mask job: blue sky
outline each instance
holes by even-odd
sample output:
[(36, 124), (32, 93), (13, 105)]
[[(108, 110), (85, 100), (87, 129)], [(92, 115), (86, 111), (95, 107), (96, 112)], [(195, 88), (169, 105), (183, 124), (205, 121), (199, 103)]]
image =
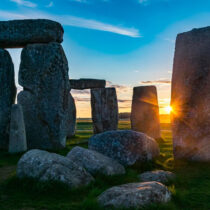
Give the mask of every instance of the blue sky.
[[(82, 78), (86, 77), (107, 79), (109, 85), (117, 87), (118, 93), (120, 111), (128, 111), (130, 107), (130, 102), (132, 95), (132, 87), (140, 85), (154, 84), (158, 86), (159, 103), (161, 108), (170, 103), (170, 84), (176, 35), (181, 32), (187, 31), (193, 28), (202, 27), (210, 25), (210, 0), (33, 0), (29, 1), (25, 0), (1, 0), (0, 9), (0, 20), (31, 18), (47, 18), (59, 21), (64, 27), (65, 32), (63, 45), (69, 62), (69, 72), (70, 78)], [(89, 95), (87, 91), (75, 91), (73, 93), (80, 108), (79, 116), (90, 116), (89, 101)], [(16, 80), (19, 63), (19, 58), (21, 50), (10, 50), (15, 65), (16, 75)]]

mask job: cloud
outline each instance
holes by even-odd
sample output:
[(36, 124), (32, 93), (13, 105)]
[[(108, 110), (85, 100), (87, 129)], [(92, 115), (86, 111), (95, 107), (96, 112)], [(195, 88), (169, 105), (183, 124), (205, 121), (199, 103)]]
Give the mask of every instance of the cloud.
[(54, 4), (52, 0), (48, 5), (45, 6), (48, 8), (53, 7)]
[(9, 1), (14, 2), (19, 5), (33, 8), (37, 7), (37, 4), (34, 3), (30, 1), (22, 0), (11, 0)]
[[(35, 11), (30, 11), (26, 12), (23, 14), (0, 10), (0, 19), (14, 19), (14, 17), (17, 19), (35, 19), (39, 18), (50, 19), (57, 21), (64, 25), (69, 26), (84, 28), (95, 30), (104, 31), (121, 35), (128, 36), (133, 38), (137, 38), (142, 36), (139, 34), (139, 30), (134, 28), (129, 28), (121, 26), (109, 24), (95, 20), (87, 19), (80, 17), (73, 16), (67, 15), (59, 15), (61, 16), (49, 14), (38, 11), (34, 12)], [(12, 0), (15, 1), (21, 1), (19, 0)]]
[(160, 79), (160, 80), (146, 81), (141, 81), (140, 84), (151, 84), (149, 85), (156, 84), (171, 84), (171, 80), (167, 79)]

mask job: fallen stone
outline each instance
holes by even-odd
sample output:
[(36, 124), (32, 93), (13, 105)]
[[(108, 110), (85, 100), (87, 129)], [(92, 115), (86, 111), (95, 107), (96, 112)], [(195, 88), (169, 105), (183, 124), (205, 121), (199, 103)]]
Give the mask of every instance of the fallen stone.
[(41, 19), (26, 19), (24, 20), (23, 20), (0, 21), (0, 47), (3, 48), (16, 48), (25, 47), (27, 44), (40, 43), (59, 42), (60, 44), (63, 40), (63, 35), (64, 31), (61, 25), (58, 23), (51, 20)]
[(76, 146), (67, 154), (67, 157), (75, 163), (83, 167), (90, 173), (93, 175), (97, 174), (101, 174), (108, 175), (108, 176), (115, 175), (124, 174), (125, 172), (125, 170), (123, 166), (116, 161), (95, 151)]
[(156, 139), (160, 138), (160, 131), (159, 110), (157, 94), (157, 91), (155, 86), (141, 86), (137, 87), (134, 87), (133, 92), (132, 108), (131, 113), (131, 129), (137, 131), (142, 132)]
[(89, 149), (91, 149), (99, 152), (107, 156), (116, 160), (120, 163), (126, 166), (129, 165), (133, 165), (136, 163), (140, 163), (151, 160), (155, 157), (159, 155), (159, 149), (158, 145), (155, 140), (148, 136), (142, 133), (129, 130), (123, 130), (119, 131), (109, 131), (99, 134), (93, 136), (89, 139), (88, 144)]
[(21, 105), (17, 104), (13, 104), (12, 106), (11, 113), (10, 129), (9, 142), (9, 153), (18, 153), (23, 152), (27, 150), (27, 145), (26, 138), (25, 125), (24, 120), (23, 113)]
[(16, 90), (14, 76), (14, 66), (12, 62), (12, 60), (7, 50), (0, 49), (0, 100), (0, 149), (4, 149), (8, 150), (9, 140), (9, 127), (10, 121), (11, 107), (15, 100), (16, 94)]
[(143, 173), (139, 175), (140, 180), (144, 182), (151, 181), (155, 181), (163, 183), (167, 183), (168, 181), (173, 179), (175, 178), (175, 174), (169, 171), (160, 170), (157, 170), (153, 171), (148, 171)]
[(67, 137), (69, 138), (75, 135), (76, 127), (76, 108), (74, 99), (70, 93), (69, 100), (69, 108), (68, 112), (69, 116), (67, 122), (68, 131), (67, 132)]
[(210, 27), (195, 29), (191, 31), (180, 34), (177, 35), (174, 61), (172, 81), (172, 89), (171, 106), (173, 107), (172, 118), (173, 141), (174, 159), (183, 159), (195, 161), (210, 161), (210, 107), (210, 91), (209, 93), (210, 85)]
[(113, 187), (109, 189), (104, 192), (98, 197), (98, 201), (100, 205), (106, 208), (136, 208), (134, 209), (140, 208), (146, 205), (157, 203), (165, 203), (171, 200), (171, 194), (167, 187), (160, 183), (156, 182), (143, 182), (141, 183), (131, 183)]
[(57, 154), (35, 149), (29, 151), (22, 156), (18, 162), (17, 169), (17, 174), (18, 178), (25, 178), (25, 177), (38, 179), (40, 181), (57, 181), (66, 184), (71, 188), (75, 188), (87, 185), (95, 179), (83, 168), (77, 165), (73, 162), (67, 158)]
[(25, 123), (28, 148), (33, 149), (33, 148), (53, 150), (64, 148), (66, 144), (66, 138), (68, 130), (68, 120), (70, 115), (69, 111), (70, 103), (70, 89), (68, 71), (68, 63), (65, 54), (61, 45), (53, 42), (48, 44), (39, 44), (27, 45), (27, 47), (23, 49), (21, 56), (21, 61), (19, 75), (19, 83), (24, 89), (18, 95), (18, 104), (21, 104), (23, 109)]
[(71, 89), (76, 89), (81, 90), (86, 89), (101, 88), (105, 88), (106, 84), (106, 81), (105, 80), (93, 79), (70, 79), (70, 85)]
[(92, 111), (93, 129), (95, 134), (104, 132), (110, 130), (117, 130), (118, 126), (118, 105), (116, 92), (115, 88), (100, 88), (98, 89), (91, 89), (91, 105)]

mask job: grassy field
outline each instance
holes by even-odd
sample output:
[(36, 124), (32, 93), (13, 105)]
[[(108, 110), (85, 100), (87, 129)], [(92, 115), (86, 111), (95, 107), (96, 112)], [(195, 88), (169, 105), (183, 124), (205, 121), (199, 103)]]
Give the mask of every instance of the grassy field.
[[(166, 124), (161, 124), (162, 134), (164, 142), (160, 143), (161, 155), (153, 162), (142, 165), (140, 168), (127, 168), (125, 175), (109, 177), (97, 176), (95, 182), (86, 187), (75, 190), (70, 190), (64, 185), (57, 183), (40, 183), (34, 180), (28, 179), (21, 180), (17, 179), (15, 172), (16, 164), (21, 155), (10, 155), (5, 152), (0, 152), (0, 209), (21, 209), (25, 210), (40, 209), (67, 209), (74, 210), (78, 209), (83, 210), (87, 209), (91, 210), (98, 209), (102, 209), (97, 203), (96, 199), (98, 195), (111, 186), (132, 182), (138, 182), (138, 174), (146, 170), (159, 169), (169, 170), (175, 172), (177, 176), (173, 183), (168, 183), (168, 186), (172, 193), (172, 201), (166, 204), (157, 204), (143, 208), (144, 209), (183, 209), (188, 210), (196, 209), (200, 210), (205, 209), (210, 209), (210, 164), (200, 163), (175, 162), (173, 159), (172, 150), (172, 141), (170, 124), (164, 123)], [(78, 130), (76, 136), (67, 142), (67, 148), (59, 152), (59, 154), (66, 155), (69, 150), (74, 146), (80, 144), (80, 146), (87, 147), (87, 140), (92, 134), (92, 125), (90, 121), (79, 121), (77, 127)], [(121, 129), (129, 129), (130, 125), (128, 121), (121, 121), (119, 127)]]

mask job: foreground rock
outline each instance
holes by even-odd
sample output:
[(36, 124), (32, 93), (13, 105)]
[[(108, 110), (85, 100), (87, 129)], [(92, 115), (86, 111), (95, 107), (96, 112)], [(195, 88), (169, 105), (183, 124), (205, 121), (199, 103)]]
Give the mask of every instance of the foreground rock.
[(93, 79), (70, 79), (70, 85), (71, 89), (76, 89), (81, 90), (86, 89), (101, 88), (105, 88), (106, 84), (106, 81), (105, 80)]
[(157, 94), (157, 90), (155, 86), (142, 86), (138, 87), (134, 87), (133, 92), (132, 108), (131, 115), (131, 126), (132, 130), (133, 130), (145, 133), (153, 138), (157, 139), (160, 138), (160, 127), (159, 114), (159, 110)]
[(74, 99), (70, 93), (69, 98), (69, 105), (68, 112), (69, 116), (67, 120), (67, 137), (69, 137), (69, 138), (75, 135), (76, 127), (76, 108)]
[(18, 103), (22, 105), (24, 114), (28, 147), (30, 148), (47, 149), (53, 150), (65, 147), (68, 128), (68, 120), (70, 115), (69, 110), (70, 95), (69, 93), (70, 89), (68, 71), (68, 63), (62, 47), (59, 43), (51, 43), (49, 44), (39, 44), (27, 45), (27, 47), (23, 49), (21, 56), (21, 61), (19, 75), (19, 83), (24, 89), (18, 96)]
[(0, 149), (4, 149), (8, 150), (9, 138), (9, 127), (10, 119), (11, 107), (15, 100), (16, 92), (15, 82), (14, 77), (14, 66), (12, 62), (11, 58), (7, 50), (0, 49)]
[(74, 188), (84, 186), (88, 184), (95, 179), (83, 168), (77, 165), (73, 162), (67, 158), (57, 154), (35, 149), (29, 151), (22, 156), (18, 163), (17, 168), (17, 176), (20, 178), (28, 177), (31, 178), (35, 178), (41, 181), (58, 181), (67, 184), (70, 188)]
[(145, 172), (141, 174), (140, 175), (139, 177), (141, 181), (145, 182), (150, 181), (155, 181), (163, 183), (167, 183), (168, 181), (173, 179), (175, 178), (175, 174), (169, 171), (159, 170), (155, 170), (157, 171), (151, 171)]
[(113, 175), (124, 174), (125, 172), (125, 170), (123, 166), (116, 161), (95, 151), (76, 146), (67, 154), (67, 157), (75, 163), (83, 167), (90, 173), (94, 175), (95, 174)]
[(21, 105), (15, 104), (12, 105), (11, 114), (10, 128), (9, 143), (9, 153), (16, 153), (23, 152), (27, 150), (27, 145), (26, 138), (25, 125), (24, 120), (23, 113)]
[(28, 19), (26, 20), (20, 20), (4, 21), (0, 21), (0, 47), (3, 48), (10, 48), (25, 47), (27, 44), (40, 43), (59, 42), (60, 44), (63, 40), (63, 31), (64, 33), (62, 26), (58, 23), (50, 20), (42, 19)]
[(89, 149), (95, 150), (107, 156), (116, 160), (120, 163), (126, 166), (128, 165), (132, 165), (136, 163), (141, 163), (150, 160), (159, 155), (159, 149), (158, 145), (155, 140), (148, 136), (142, 133), (129, 130), (126, 130), (122, 131), (109, 131), (99, 134), (92, 136), (89, 140), (88, 145)]
[(156, 182), (144, 182), (142, 183), (132, 183), (126, 184), (119, 186), (113, 187), (107, 190), (98, 197), (98, 202), (103, 206), (106, 208), (139, 208), (149, 204), (158, 203), (165, 203), (171, 200), (171, 194), (167, 187), (160, 183)]
[(173, 141), (175, 159), (184, 159), (198, 161), (210, 161), (210, 116), (210, 91), (209, 93), (210, 85), (210, 27), (205, 27), (207, 28), (195, 29), (189, 32), (184, 33), (177, 35), (172, 81), (172, 93), (171, 104), (173, 108), (172, 117)]
[(98, 89), (92, 89), (91, 92), (91, 105), (92, 111), (93, 129), (95, 134), (97, 133), (101, 133), (105, 131), (112, 130), (117, 130), (118, 126), (118, 104), (117, 100), (116, 89), (114, 88), (100, 88)]

